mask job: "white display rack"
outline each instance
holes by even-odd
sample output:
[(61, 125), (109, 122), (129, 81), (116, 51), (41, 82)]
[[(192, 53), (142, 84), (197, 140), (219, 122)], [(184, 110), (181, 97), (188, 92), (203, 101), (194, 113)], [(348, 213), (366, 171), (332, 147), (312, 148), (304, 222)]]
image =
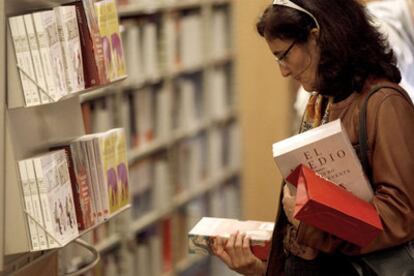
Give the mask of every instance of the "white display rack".
[[(42, 252), (30, 253), (30, 236), (23, 206), (23, 197), (18, 175), (17, 161), (28, 158), (47, 149), (49, 145), (74, 137), (84, 135), (84, 129), (79, 96), (83, 94), (93, 93), (95, 89), (109, 91), (104, 88), (117, 83), (126, 78), (126, 76), (108, 84), (94, 87), (72, 93), (56, 102), (32, 107), (24, 107), (23, 94), (14, 52), (8, 28), (7, 17), (15, 15), (23, 14), (39, 10), (50, 9), (56, 6), (74, 1), (58, 0), (6, 0), (0, 2), (0, 14), (3, 24), (0, 32), (3, 39), (0, 48), (1, 71), (0, 106), (0, 142), (1, 146), (0, 169), (1, 174), (0, 187), (1, 204), (0, 211), (0, 275), (7, 275), (50, 255), (58, 249), (53, 249)], [(112, 215), (108, 220), (127, 209), (129, 205)], [(81, 232), (80, 236), (98, 226), (98, 225)], [(7, 59), (5, 53), (6, 46), (8, 51)]]

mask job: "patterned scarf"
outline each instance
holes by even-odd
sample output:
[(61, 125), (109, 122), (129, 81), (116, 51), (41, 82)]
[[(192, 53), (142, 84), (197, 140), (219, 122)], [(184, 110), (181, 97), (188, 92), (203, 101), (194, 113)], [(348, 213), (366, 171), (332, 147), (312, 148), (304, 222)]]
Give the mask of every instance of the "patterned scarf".
[(333, 102), (333, 97), (326, 97), (319, 94), (312, 94), (309, 99), (302, 119), (301, 127), (299, 132), (301, 133), (313, 128), (317, 127), (328, 122), (329, 116), (329, 110)]
[[(333, 102), (333, 97), (325, 97), (319, 94), (312, 94), (309, 99), (303, 116), (302, 121), (299, 132), (301, 133), (313, 128), (317, 127), (328, 122), (329, 116), (329, 110)], [(315, 255), (314, 251), (308, 247), (297, 243), (296, 239), (297, 233), (297, 229), (290, 224), (288, 224), (286, 233), (283, 241), (285, 250), (289, 251), (293, 254), (299, 257), (306, 259), (312, 259)]]

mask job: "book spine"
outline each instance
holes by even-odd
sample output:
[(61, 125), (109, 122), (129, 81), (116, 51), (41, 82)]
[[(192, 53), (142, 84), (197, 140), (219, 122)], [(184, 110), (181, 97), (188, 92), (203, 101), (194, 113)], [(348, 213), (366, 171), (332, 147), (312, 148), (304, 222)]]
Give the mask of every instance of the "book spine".
[(107, 211), (107, 216), (111, 215), (110, 214), (109, 201), (108, 191), (106, 183), (106, 177), (103, 168), (103, 164), (100, 146), (98, 137), (97, 137), (93, 139), (93, 148), (95, 163), (97, 175), (98, 182), (101, 187), (101, 197), (104, 207)]
[(37, 182), (35, 172), (33, 161), (34, 160), (30, 159), (25, 161), (26, 165), (30, 191), (32, 199), (33, 207), (36, 221), (38, 222), (36, 224), (39, 241), (39, 247), (42, 251), (42, 249), (48, 249), (47, 234), (45, 230), (45, 224), (43, 216), (42, 208), (40, 200), (39, 191), (37, 186)]
[(107, 83), (109, 80), (107, 76), (105, 65), (102, 39), (100, 34), (99, 27), (95, 10), (94, 4), (95, 0), (82, 0), (83, 8), (86, 18), (86, 20), (92, 42), (92, 46), (94, 57), (95, 55), (95, 60), (98, 71), (100, 81), (101, 85)]
[(101, 205), (102, 211), (102, 215), (103, 219), (107, 219), (109, 216), (109, 205), (106, 186), (104, 181), (100, 181), (103, 179), (99, 173), (95, 150), (94, 149), (94, 139), (98, 138), (94, 138), (89, 140), (85, 141), (87, 149), (88, 154), (88, 158), (90, 166), (92, 179), (93, 183), (97, 188), (99, 195), (98, 199), (99, 199)]
[(39, 45), (34, 26), (33, 18), (31, 14), (27, 14), (23, 16), (27, 34), (29, 41), (30, 50), (33, 60), (35, 70), (35, 74), (37, 82), (40, 87), (39, 91), (40, 95), (40, 99), (42, 103), (47, 103), (51, 100), (45, 95), (45, 91), (47, 93), (48, 89), (46, 85), (46, 82), (43, 63), (41, 57)]
[[(33, 161), (39, 194), (41, 204), (45, 227), (47, 231), (47, 239), (49, 248), (54, 248), (59, 247), (55, 240), (55, 230), (53, 226), (54, 224), (52, 221), (53, 217), (52, 214), (52, 210), (50, 205), (48, 196), (50, 188), (50, 185), (56, 185), (56, 183), (50, 183), (51, 180), (55, 181), (57, 179), (51, 178), (49, 179), (47, 176), (53, 168), (52, 169), (53, 163), (51, 159), (48, 155), (47, 157), (38, 157), (33, 159)], [(58, 231), (62, 231), (59, 227)]]
[(81, 202), (82, 199), (81, 194), (81, 189), (77, 179), (74, 167), (73, 156), (71, 149), (69, 145), (64, 145), (63, 148), (65, 152), (66, 155), (69, 174), (70, 180), (72, 186), (72, 190), (74, 205), (76, 212), (76, 216), (77, 220), (78, 228), (82, 230), (85, 229), (86, 219), (84, 213), (83, 215), (83, 210)]
[(100, 191), (98, 185), (96, 185), (96, 182), (93, 177), (93, 172), (94, 168), (92, 167), (90, 162), (89, 160), (89, 156), (86, 141), (81, 140), (80, 143), (83, 152), (85, 156), (86, 171), (89, 183), (92, 191), (94, 204), (96, 213), (96, 219), (97, 223), (102, 222), (103, 220), (103, 211), (100, 195)]
[(43, 23), (41, 13), (33, 13), (32, 15), (36, 34), (40, 52), (41, 59), (43, 66), (44, 70), (44, 74), (48, 90), (47, 91), (49, 95), (52, 99), (47, 97), (43, 97), (44, 102), (50, 101), (55, 100), (55, 101), (59, 99), (59, 97), (57, 89), (58, 85), (57, 80), (54, 76), (54, 69), (52, 66), (52, 58), (51, 51), (47, 34), (47, 31)]
[(88, 177), (87, 169), (88, 170), (86, 162), (84, 153), (80, 144), (80, 142), (75, 142), (70, 145), (73, 159), (73, 166), (75, 173), (77, 186), (76, 190), (78, 194), (80, 203), (80, 210), (83, 220), (77, 220), (84, 222), (84, 228), (86, 229), (94, 225), (96, 221), (97, 216), (93, 196), (93, 192), (90, 180)]
[(102, 83), (99, 77), (99, 73), (94, 53), (92, 37), (88, 27), (86, 15), (83, 6), (82, 2), (79, 1), (74, 3), (76, 10), (80, 39), (80, 43), (82, 55), (82, 60), (84, 75), (84, 80), (86, 88), (101, 84)]
[[(22, 84), (25, 101), (27, 106), (32, 106), (40, 104), (40, 99), (39, 92), (36, 85), (32, 80), (36, 81), (30, 49), (28, 39), (26, 33), (23, 16), (17, 16), (9, 18), (9, 23), (15, 51), (16, 56), (17, 64), (24, 72), (19, 69), (20, 76)], [(32, 79), (30, 81), (29, 77)]]
[(85, 88), (83, 74), (82, 56), (80, 44), (80, 39), (75, 6), (61, 6), (54, 8), (56, 14), (58, 30), (63, 53), (63, 57), (65, 68), (66, 77), (68, 89), (71, 92), (76, 92)]
[(36, 222), (32, 219), (36, 217), (35, 216), (34, 207), (33, 208), (32, 198), (30, 190), (29, 181), (27, 173), (25, 161), (24, 160), (18, 162), (20, 177), (24, 198), (24, 203), (26, 212), (28, 213), (27, 218), (29, 229), (31, 240), (31, 249), (34, 251), (40, 250), (39, 240), (38, 236)]

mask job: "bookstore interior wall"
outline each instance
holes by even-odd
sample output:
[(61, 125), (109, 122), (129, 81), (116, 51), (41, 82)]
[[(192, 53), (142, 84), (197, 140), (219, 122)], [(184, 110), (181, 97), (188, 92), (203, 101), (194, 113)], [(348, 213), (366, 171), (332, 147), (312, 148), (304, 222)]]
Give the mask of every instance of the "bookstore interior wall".
[[(115, 11), (115, 0), (93, 1), (46, 1), (2, 0), (1, 17), (4, 23), (1, 52), (3, 84), (1, 105), (3, 152), (0, 163), (3, 174), (0, 191), (5, 201), (2, 234), (0, 249), (3, 274), (10, 273), (57, 252), (59, 256), (59, 273), (74, 272), (93, 261), (92, 255), (73, 241), (80, 237), (92, 245), (102, 259), (89, 275), (193, 275), (201, 271), (206, 275), (226, 275), (225, 269), (215, 259), (187, 254), (187, 232), (203, 216), (241, 218), (240, 192), (240, 143), (238, 93), (235, 85), (236, 55), (233, 34), (234, 2), (230, 0), (118, 1)], [(102, 36), (101, 44), (97, 43), (96, 34)], [(70, 27), (75, 21), (79, 28)], [(4, 55), (7, 47), (7, 60)]]
[(237, 70), (237, 91), (240, 101), (240, 114), (242, 145), (242, 160), (243, 184), (242, 199), (244, 218), (271, 221), (275, 218), (279, 188), (281, 177), (275, 167), (271, 152), (271, 146), (274, 142), (287, 137), (291, 134), (292, 112), (292, 104), (296, 90), (288, 79), (282, 77), (279, 68), (265, 42), (255, 31), (255, 24), (258, 17), (270, 1), (264, 0), (247, 1), (243, 0), (235, 0), (234, 5), (234, 19), (235, 31)]

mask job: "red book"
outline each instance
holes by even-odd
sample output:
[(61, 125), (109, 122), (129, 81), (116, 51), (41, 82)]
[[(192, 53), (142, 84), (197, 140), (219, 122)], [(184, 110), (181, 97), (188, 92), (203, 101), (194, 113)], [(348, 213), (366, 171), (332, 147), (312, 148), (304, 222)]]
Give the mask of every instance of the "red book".
[(309, 168), (303, 165), (299, 165), (287, 178), (288, 181), (297, 187), (296, 204), (294, 214), (294, 218), (299, 220), (306, 224), (317, 228), (332, 234), (342, 239), (362, 247), (366, 246), (377, 237), (379, 233), (383, 230), (380, 218), (374, 206), (368, 202), (361, 199), (351, 193), (344, 188), (318, 175)]
[[(63, 149), (65, 151), (72, 190), (75, 209), (78, 226), (78, 230), (83, 230), (88, 228), (94, 225), (95, 223), (92, 212), (91, 200), (90, 193), (85, 173), (81, 170), (83, 170), (79, 163), (80, 163), (79, 158), (76, 152), (73, 152), (73, 148), (69, 145), (64, 145), (60, 146), (52, 147), (51, 150)], [(79, 168), (75, 168), (74, 159), (76, 159), (75, 162)]]
[(84, 72), (85, 88), (104, 84), (107, 82), (103, 57), (102, 42), (97, 25), (96, 18), (94, 15), (93, 2), (92, 5), (92, 10), (88, 5), (89, 1), (78, 1), (70, 4), (75, 5), (76, 9), (82, 53), (82, 60), (84, 68)]

